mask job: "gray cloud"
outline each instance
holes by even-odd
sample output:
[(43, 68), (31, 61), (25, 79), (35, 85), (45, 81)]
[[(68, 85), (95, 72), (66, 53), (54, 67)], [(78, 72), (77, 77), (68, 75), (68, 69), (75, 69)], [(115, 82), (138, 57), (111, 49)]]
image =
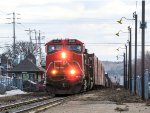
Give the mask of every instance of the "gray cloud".
[[(26, 1), (14, 0), (12, 4), (12, 0), (6, 0), (1, 3), (0, 7), (1, 7), (2, 11), (7, 12), (15, 11), (21, 14), (21, 20), (18, 21), (22, 23), (22, 25), (16, 25), (16, 32), (17, 40), (29, 40), (29, 36), (27, 34), (24, 30), (29, 28), (43, 31), (44, 33), (41, 34), (46, 36), (45, 42), (46, 42), (54, 38), (77, 38), (84, 42), (85, 42), (86, 46), (90, 51), (95, 53), (100, 59), (105, 60), (116, 60), (116, 55), (118, 54), (122, 54), (123, 50), (118, 53), (115, 50), (120, 46), (124, 46), (124, 44), (117, 44), (112, 46), (108, 45), (109, 46), (98, 44), (89, 45), (86, 43), (126, 43), (128, 38), (128, 34), (121, 34), (120, 37), (115, 37), (115, 33), (121, 29), (126, 32), (127, 26), (130, 25), (134, 28), (134, 21), (130, 22), (124, 20), (122, 25), (116, 24), (116, 20), (120, 19), (123, 16), (130, 18), (132, 18), (132, 14), (136, 9), (139, 16), (139, 22), (141, 19), (141, 0), (103, 0), (69, 0), (65, 2), (64, 0), (53, 2), (49, 0), (45, 1), (40, 0), (38, 1), (34, 0)], [(0, 12), (0, 18), (3, 18), (3, 20), (0, 19), (0, 31), (1, 29), (0, 36), (7, 36), (12, 37), (12, 25), (6, 25), (7, 21), (4, 19), (7, 17), (4, 13)], [(150, 42), (150, 39), (147, 37), (150, 37), (149, 29), (150, 15), (150, 3), (148, 0), (146, 3), (146, 18), (148, 21), (146, 32), (146, 42)], [(141, 32), (138, 28), (138, 42), (140, 42), (141, 36)], [(6, 40), (0, 39), (0, 41), (4, 43), (10, 40)], [(132, 35), (134, 40), (134, 30), (133, 31)], [(135, 4), (138, 1), (137, 8)], [(11, 40), (9, 43), (12, 44)], [(141, 49), (139, 48), (138, 52)]]

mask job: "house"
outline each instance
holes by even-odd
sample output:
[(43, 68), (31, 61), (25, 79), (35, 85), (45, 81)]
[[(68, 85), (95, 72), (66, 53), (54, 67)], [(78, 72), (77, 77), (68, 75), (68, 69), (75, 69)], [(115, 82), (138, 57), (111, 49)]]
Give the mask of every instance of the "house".
[(7, 70), (2, 66), (0, 66), (0, 75), (2, 76), (7, 75)]
[(12, 62), (11, 59), (4, 54), (1, 54), (0, 57), (0, 75), (4, 75), (2, 76), (8, 75), (7, 70), (10, 70), (12, 66), (12, 64), (11, 66)]
[(36, 60), (33, 54), (29, 54), (28, 56), (17, 65), (9, 71), (8, 72), (13, 74), (13, 77), (17, 79), (22, 79), (22, 81), (30, 80), (37, 83), (45, 79), (45, 69), (41, 67), (36, 66)]
[[(23, 84), (27, 81), (32, 81), (30, 82), (38, 83), (45, 80), (45, 69), (41, 67), (36, 66), (36, 60), (33, 54), (29, 54), (28, 56), (17, 65), (9, 71), (8, 72), (14, 75), (13, 76), (13, 77), (16, 82), (14, 82), (16, 87), (17, 86), (19, 85), (17, 84), (21, 84), (21, 87), (23, 87), (22, 83)], [(20, 80), (19, 81), (19, 82), (16, 81)], [(21, 83), (20, 82), (21, 79)], [(19, 86), (20, 88), (20, 85)]]

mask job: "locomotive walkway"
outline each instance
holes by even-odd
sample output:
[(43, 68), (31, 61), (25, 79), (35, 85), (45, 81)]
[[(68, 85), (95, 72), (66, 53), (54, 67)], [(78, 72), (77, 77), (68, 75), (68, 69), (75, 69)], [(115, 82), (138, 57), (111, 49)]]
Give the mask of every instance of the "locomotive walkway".
[(121, 113), (149, 113), (150, 109), (150, 103), (142, 101), (140, 97), (129, 95), (131, 94), (127, 91), (122, 89), (114, 89), (116, 90), (110, 89), (102, 89), (104, 90), (93, 91), (89, 93), (76, 97), (65, 103), (55, 107), (49, 109), (41, 113), (118, 113), (116, 112)]

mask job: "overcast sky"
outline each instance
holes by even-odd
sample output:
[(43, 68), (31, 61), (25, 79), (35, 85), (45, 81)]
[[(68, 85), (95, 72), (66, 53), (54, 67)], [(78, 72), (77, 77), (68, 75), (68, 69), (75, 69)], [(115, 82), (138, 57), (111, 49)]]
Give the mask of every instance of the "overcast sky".
[[(141, 19), (141, 0), (0, 0), (0, 37), (10, 37), (8, 38), (0, 38), (0, 47), (4, 47), (4, 45), (13, 43), (12, 34), (12, 24), (5, 24), (13, 21), (5, 18), (10, 18), (13, 16), (9, 14), (13, 12), (20, 14), (15, 16), (22, 19), (15, 20), (20, 23), (16, 25), (16, 41), (24, 40), (29, 41), (29, 36), (25, 30), (30, 28), (31, 29), (41, 30), (42, 36), (45, 36), (45, 38), (42, 42), (46, 43), (48, 41), (55, 38), (75, 38), (80, 40), (84, 42), (86, 46), (90, 53), (94, 52), (101, 60), (105, 60), (116, 61), (116, 56), (118, 55), (122, 55), (124, 51), (122, 48), (119, 52), (115, 50), (119, 47), (124, 48), (124, 44), (127, 43), (128, 37), (128, 33), (120, 33), (120, 38), (114, 35), (120, 30), (127, 32), (127, 26), (131, 25), (132, 29), (132, 40), (134, 44), (134, 21), (123, 20), (123, 24), (121, 25), (116, 22), (118, 20), (122, 17), (133, 18), (133, 12), (137, 11), (138, 17), (138, 43), (141, 44), (141, 31), (139, 26)], [(150, 1), (146, 0), (146, 19), (147, 23), (146, 36), (146, 44), (150, 46), (150, 37), (150, 31), (149, 27), (150, 17)], [(141, 48), (139, 45), (138, 50), (138, 57), (142, 56), (141, 55), (140, 48)], [(120, 45), (116, 44), (110, 45), (110, 43), (120, 43)], [(146, 50), (149, 50), (150, 48), (149, 46), (146, 46)], [(4, 48), (0, 48), (1, 54)], [(119, 60), (123, 60), (121, 56)], [(31, 36), (34, 38), (34, 35)], [(134, 53), (134, 47), (133, 50)]]

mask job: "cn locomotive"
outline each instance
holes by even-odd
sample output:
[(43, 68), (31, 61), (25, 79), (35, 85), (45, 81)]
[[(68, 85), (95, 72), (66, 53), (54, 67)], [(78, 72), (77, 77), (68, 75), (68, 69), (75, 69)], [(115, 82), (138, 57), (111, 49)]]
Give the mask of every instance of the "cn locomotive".
[(73, 94), (89, 90), (96, 86), (105, 86), (106, 81), (104, 68), (102, 64), (95, 55), (96, 54), (89, 54), (87, 50), (84, 45), (84, 43), (76, 39), (57, 39), (53, 40), (49, 41), (51, 42), (46, 43), (46, 69), (46, 90), (51, 93), (58, 94)]

